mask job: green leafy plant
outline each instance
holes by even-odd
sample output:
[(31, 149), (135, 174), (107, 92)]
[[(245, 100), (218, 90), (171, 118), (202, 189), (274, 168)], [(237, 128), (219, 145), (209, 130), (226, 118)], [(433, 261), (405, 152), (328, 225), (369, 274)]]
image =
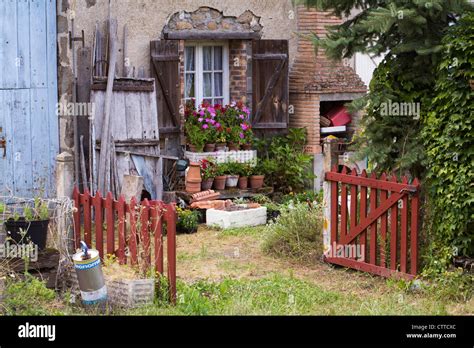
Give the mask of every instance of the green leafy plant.
[(191, 145), (195, 146), (197, 151), (200, 152), (204, 149), (204, 146), (208, 140), (207, 133), (203, 131), (199, 125), (189, 123), (185, 125), (185, 129), (187, 137)]
[(247, 163), (241, 163), (243, 164), (239, 164), (237, 172), (238, 175), (242, 177), (248, 177), (251, 175), (252, 175), (253, 168), (252, 168), (251, 164)]
[(33, 207), (27, 206), (24, 207), (23, 211), (23, 215), (26, 221), (31, 221), (48, 220), (49, 218), (49, 207), (48, 202), (43, 200), (39, 198), (35, 198)]
[(241, 170), (241, 164), (236, 162), (230, 161), (229, 162), (223, 163), (221, 166), (222, 173), (226, 175), (239, 175), (239, 173)]
[(26, 279), (19, 281), (10, 280), (7, 285), (5, 293), (4, 304), (5, 315), (47, 315), (56, 314), (54, 307), (56, 296), (54, 291), (46, 288), (45, 283), (26, 273)]
[(257, 141), (254, 145), (257, 149), (259, 158), (255, 171), (265, 175), (265, 179), (268, 184), (274, 186), (275, 190), (285, 192), (303, 191), (308, 182), (315, 177), (311, 170), (312, 156), (304, 153), (304, 148), (306, 144), (306, 130), (302, 128), (294, 128), (289, 130), (288, 134), (284, 136), (275, 136), (267, 140), (265, 139)]
[(177, 227), (180, 229), (185, 230), (191, 232), (193, 232), (197, 230), (201, 213), (197, 210), (193, 210), (178, 208), (177, 210), (178, 214), (178, 218)]
[(435, 255), (439, 258), (444, 245), (449, 250), (452, 259), (454, 248), (459, 255), (474, 256), (474, 192), (473, 188), (474, 176), (473, 168), (474, 158), (474, 92), (469, 85), (469, 81), (474, 79), (474, 12), (461, 18), (458, 24), (449, 28), (443, 40), (442, 59), (436, 75), (435, 96), (433, 100), (431, 109), (423, 123), (422, 137), (426, 148), (428, 173), (426, 182), (429, 186), (430, 216), (433, 220), (428, 232), (430, 241), (436, 241), (435, 246), (429, 250), (428, 255)]

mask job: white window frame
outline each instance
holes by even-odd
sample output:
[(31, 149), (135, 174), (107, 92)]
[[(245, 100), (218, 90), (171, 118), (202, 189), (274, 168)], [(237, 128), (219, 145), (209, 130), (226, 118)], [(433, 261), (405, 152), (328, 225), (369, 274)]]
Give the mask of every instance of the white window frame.
[[(195, 47), (195, 92), (196, 106), (200, 105), (204, 99), (215, 99), (215, 97), (203, 97), (203, 46), (222, 46), (223, 62), (222, 61), (223, 67), (222, 71), (223, 75), (223, 104), (229, 104), (230, 100), (229, 75), (229, 49), (227, 41), (185, 41), (185, 47)], [(186, 63), (184, 69), (184, 79), (186, 79)], [(185, 102), (187, 96), (183, 95)], [(211, 83), (214, 83), (213, 78)]]

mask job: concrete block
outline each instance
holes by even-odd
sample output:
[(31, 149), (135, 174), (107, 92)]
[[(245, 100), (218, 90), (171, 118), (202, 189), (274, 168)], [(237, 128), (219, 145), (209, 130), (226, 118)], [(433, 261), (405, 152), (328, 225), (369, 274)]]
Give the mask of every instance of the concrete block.
[[(105, 281), (107, 289), (107, 300), (112, 306), (116, 306), (130, 308), (135, 308), (141, 305), (152, 303), (155, 296), (155, 280), (151, 278), (147, 279), (137, 279), (133, 280), (123, 279), (109, 279), (105, 275)], [(80, 289), (75, 271), (70, 272), (70, 287), (71, 295), (75, 297), (77, 301), (81, 301)]]
[(118, 306), (130, 308), (134, 308), (144, 304), (152, 303), (155, 295), (155, 284), (154, 279), (139, 279), (137, 280), (120, 280), (106, 281), (109, 301), (113, 304)]
[(241, 210), (234, 211), (230, 211), (211, 209), (206, 210), (206, 224), (209, 226), (216, 226), (224, 229), (231, 228), (239, 227), (254, 226), (266, 224), (267, 220), (267, 211), (266, 207), (258, 207), (260, 208)]

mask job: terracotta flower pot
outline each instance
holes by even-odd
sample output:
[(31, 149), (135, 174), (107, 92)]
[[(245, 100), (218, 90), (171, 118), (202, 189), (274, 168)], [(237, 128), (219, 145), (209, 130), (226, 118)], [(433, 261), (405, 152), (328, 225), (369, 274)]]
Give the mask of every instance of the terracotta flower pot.
[(223, 176), (216, 176), (214, 179), (214, 188), (217, 190), (224, 190), (225, 188), (227, 176), (225, 175)]
[(191, 162), (189, 165), (189, 169), (187, 174), (186, 177), (186, 191), (190, 193), (194, 193), (202, 191), (201, 190), (201, 180), (202, 182), (200, 171), (200, 164), (195, 162)]
[(243, 150), (247, 151), (252, 149), (252, 145), (250, 144), (243, 144), (242, 146), (242, 150)]
[(194, 152), (203, 152), (203, 148), (201, 148), (203, 147), (199, 148), (197, 146), (189, 144), (188, 147), (189, 145), (189, 151)]
[(216, 143), (215, 146), (215, 151), (225, 151), (226, 149), (226, 143)]
[(209, 190), (211, 189), (214, 182), (214, 178), (210, 178), (202, 180), (201, 185), (202, 192), (203, 191)]
[(238, 182), (239, 178), (239, 176), (237, 175), (228, 175), (227, 178), (226, 182), (226, 186), (230, 188), (234, 188), (237, 187)]
[(212, 143), (210, 144), (206, 144), (204, 150), (204, 152), (214, 152), (215, 150), (216, 144)]
[(230, 151), (238, 151), (239, 149), (239, 144), (232, 143), (228, 143), (229, 152)]
[(241, 177), (243, 176), (239, 177), (238, 184), (239, 189), (241, 189), (243, 190), (248, 188), (248, 177)]
[(189, 165), (189, 169), (186, 178), (187, 182), (188, 180), (190, 181), (197, 182), (197, 181), (201, 182), (200, 164), (196, 162), (190, 162)]
[(201, 182), (188, 182), (187, 180), (186, 185), (186, 192), (191, 193), (196, 193), (201, 192)]
[(254, 175), (250, 176), (250, 187), (253, 189), (259, 189), (263, 187), (264, 181), (264, 175)]

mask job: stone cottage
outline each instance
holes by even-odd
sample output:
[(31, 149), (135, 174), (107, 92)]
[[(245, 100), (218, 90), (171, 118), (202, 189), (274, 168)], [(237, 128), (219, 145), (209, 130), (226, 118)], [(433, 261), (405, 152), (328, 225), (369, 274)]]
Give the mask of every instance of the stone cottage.
[[(181, 125), (183, 104), (191, 98), (225, 103), (241, 100), (251, 107), (253, 128), (263, 135), (281, 133), (291, 127), (305, 127), (308, 135), (307, 152), (314, 155), (315, 171), (319, 175), (322, 161), (321, 139), (327, 134), (320, 127), (321, 116), (335, 107), (364, 94), (367, 88), (348, 63), (329, 61), (320, 50), (316, 53), (312, 44), (305, 35), (314, 32), (324, 36), (325, 26), (338, 23), (343, 20), (302, 6), (294, 6), (291, 0), (250, 0), (246, 1), (190, 0), (46, 0), (27, 3), (31, 9), (38, 7), (39, 15), (30, 14), (38, 24), (35, 32), (31, 32), (30, 39), (35, 42), (42, 60), (36, 64), (57, 65), (57, 71), (48, 68), (48, 77), (43, 84), (33, 88), (48, 88), (49, 93), (45, 98), (48, 108), (40, 107), (49, 115), (48, 124), (50, 143), (44, 145), (49, 159), (62, 152), (58, 164), (63, 171), (73, 152), (74, 140), (73, 116), (60, 112), (59, 121), (54, 112), (55, 103), (66, 104), (73, 100), (74, 76), (73, 63), (91, 58), (81, 56), (80, 47), (92, 47), (97, 26), (105, 32), (106, 22), (109, 17), (118, 19), (118, 62), (127, 61), (127, 67), (117, 64), (116, 76), (155, 77), (160, 138), (168, 139), (162, 153), (178, 154), (180, 146), (184, 144)], [(22, 33), (21, 16), (11, 17), (22, 12), (14, 8), (26, 4), (13, 5), (11, 13), (2, 14), (11, 21), (17, 33)], [(79, 119), (78, 133), (87, 139), (87, 116)], [(90, 75), (76, 72), (78, 86), (89, 83)], [(19, 166), (12, 156), (21, 159), (20, 150), (11, 154), (7, 151), (8, 165)], [(355, 118), (344, 130), (344, 136), (350, 137), (357, 122)], [(5, 57), (12, 64), (23, 62), (15, 54)], [(44, 55), (38, 45), (44, 37), (48, 51)], [(88, 96), (81, 95), (83, 89), (78, 88), (77, 101), (87, 101)], [(54, 177), (54, 160), (44, 176)], [(124, 45), (124, 26), (127, 30), (126, 51)], [(60, 191), (64, 193), (65, 182), (59, 182)], [(315, 188), (320, 188), (320, 179), (316, 179)], [(38, 60), (31, 58), (31, 69)], [(6, 146), (12, 142), (7, 135)], [(17, 36), (13, 31), (11, 35), (14, 41)], [(49, 36), (56, 35), (53, 42)], [(30, 160), (36, 157), (30, 154)]]

